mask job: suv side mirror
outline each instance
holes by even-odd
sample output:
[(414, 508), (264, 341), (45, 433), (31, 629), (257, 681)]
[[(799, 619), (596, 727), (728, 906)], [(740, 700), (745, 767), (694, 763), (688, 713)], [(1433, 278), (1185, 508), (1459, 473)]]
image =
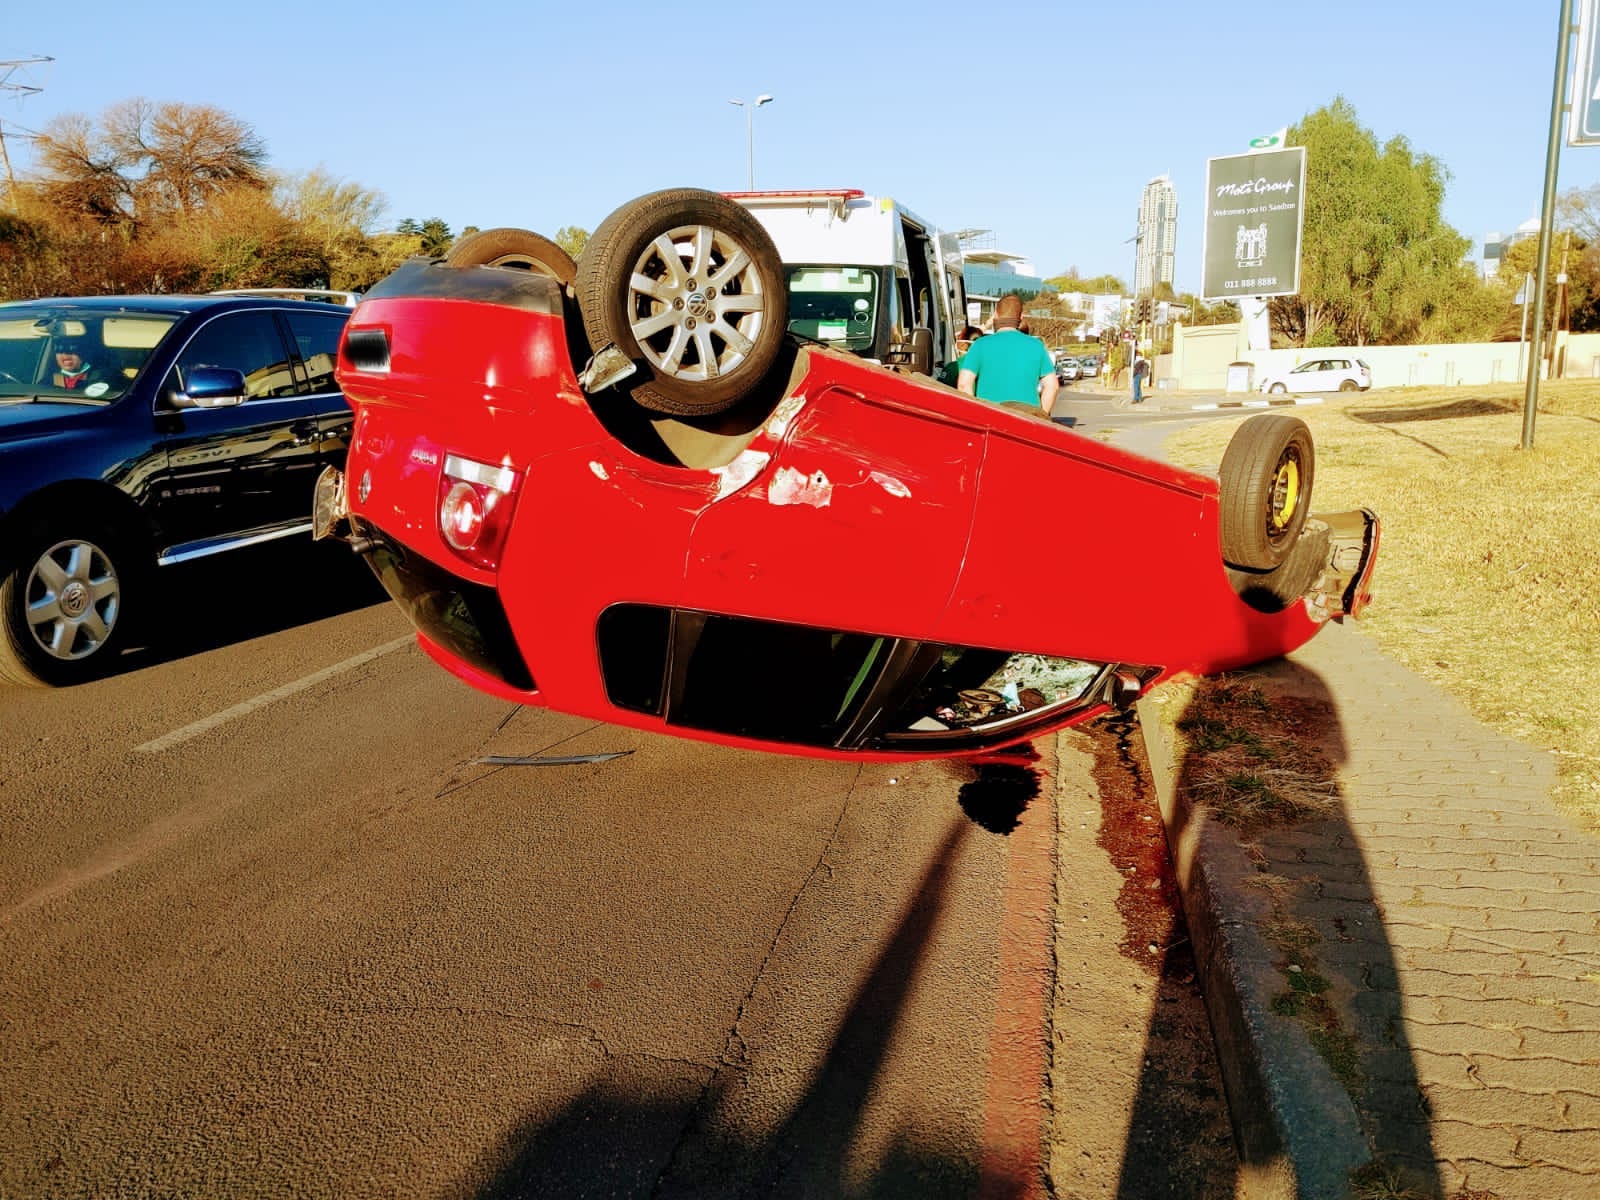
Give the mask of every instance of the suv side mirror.
[(195, 367), (186, 374), (187, 391), (169, 393), (169, 401), (174, 408), (182, 409), (227, 407), (242, 404), (245, 400), (245, 380), (242, 372), (234, 368), (211, 367)]

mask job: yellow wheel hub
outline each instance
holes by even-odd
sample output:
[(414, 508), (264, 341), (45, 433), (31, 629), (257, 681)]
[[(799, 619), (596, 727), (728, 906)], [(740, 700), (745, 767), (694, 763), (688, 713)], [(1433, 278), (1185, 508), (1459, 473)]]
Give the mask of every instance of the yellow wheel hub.
[(1273, 480), (1269, 523), (1274, 531), (1281, 531), (1289, 525), (1297, 511), (1300, 489), (1300, 474), (1298, 460), (1287, 457), (1279, 466)]

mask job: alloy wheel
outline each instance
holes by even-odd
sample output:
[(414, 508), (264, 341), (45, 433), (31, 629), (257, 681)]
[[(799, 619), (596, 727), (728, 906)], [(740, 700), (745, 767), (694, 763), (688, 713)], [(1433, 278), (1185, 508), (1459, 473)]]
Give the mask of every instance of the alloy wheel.
[(25, 624), (37, 645), (53, 658), (74, 662), (92, 655), (106, 643), (121, 612), (121, 586), (110, 556), (91, 542), (70, 538), (47, 548), (34, 563), (24, 584), (23, 603)]

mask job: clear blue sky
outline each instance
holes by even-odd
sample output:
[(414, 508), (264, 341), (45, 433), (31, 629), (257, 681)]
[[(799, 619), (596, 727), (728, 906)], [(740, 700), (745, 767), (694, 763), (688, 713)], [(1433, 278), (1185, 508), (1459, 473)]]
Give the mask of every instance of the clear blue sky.
[[(1178, 290), (1198, 289), (1204, 165), (1344, 95), (1380, 141), (1400, 133), (1451, 171), (1443, 216), (1476, 244), (1539, 213), (1561, 5), (1555, 0), (1349, 0), (1331, 5), (1206, 6), (1167, 0), (1136, 6), (1079, 2), (987, 4), (676, 4), (607, 0), (360, 4), (299, 0), (252, 4), (81, 0), (62, 6), (11, 1), (0, 24), (0, 60), (47, 54), (56, 61), (12, 76), (44, 89), (27, 97), (0, 91), (0, 122), (9, 133), (41, 129), (56, 114), (96, 115), (130, 97), (213, 105), (248, 123), (266, 142), (271, 167), (289, 174), (319, 168), (386, 198), (385, 224), (440, 217), (453, 229), (515, 225), (550, 234), (564, 224), (593, 228), (617, 205), (660, 186), (745, 187), (746, 116), (729, 98), (776, 97), (754, 114), (754, 169), (757, 188), (854, 187), (893, 196), (944, 228), (991, 228), (997, 247), (1030, 257), (1040, 274), (1112, 272), (1132, 281), (1132, 237), (1141, 189), (1152, 176), (1170, 174), (1179, 193)], [(1562, 148), (1561, 189), (1600, 181), (1600, 148)], [(27, 140), (7, 138), (15, 169), (29, 167)]]

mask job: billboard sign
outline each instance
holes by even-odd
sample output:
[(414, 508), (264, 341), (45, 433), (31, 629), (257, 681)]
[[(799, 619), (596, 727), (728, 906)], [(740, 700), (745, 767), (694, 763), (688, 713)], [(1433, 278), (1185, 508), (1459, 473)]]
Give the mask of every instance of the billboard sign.
[(1576, 64), (1572, 81), (1567, 139), (1568, 145), (1577, 146), (1600, 145), (1600, 45), (1600, 20), (1597, 16), (1597, 0), (1581, 0), (1576, 51)]
[(1298, 146), (1208, 159), (1207, 167), (1206, 208), (1203, 230), (1202, 299), (1210, 300), (1293, 294), (1298, 291), (1304, 207), (1305, 147)]

